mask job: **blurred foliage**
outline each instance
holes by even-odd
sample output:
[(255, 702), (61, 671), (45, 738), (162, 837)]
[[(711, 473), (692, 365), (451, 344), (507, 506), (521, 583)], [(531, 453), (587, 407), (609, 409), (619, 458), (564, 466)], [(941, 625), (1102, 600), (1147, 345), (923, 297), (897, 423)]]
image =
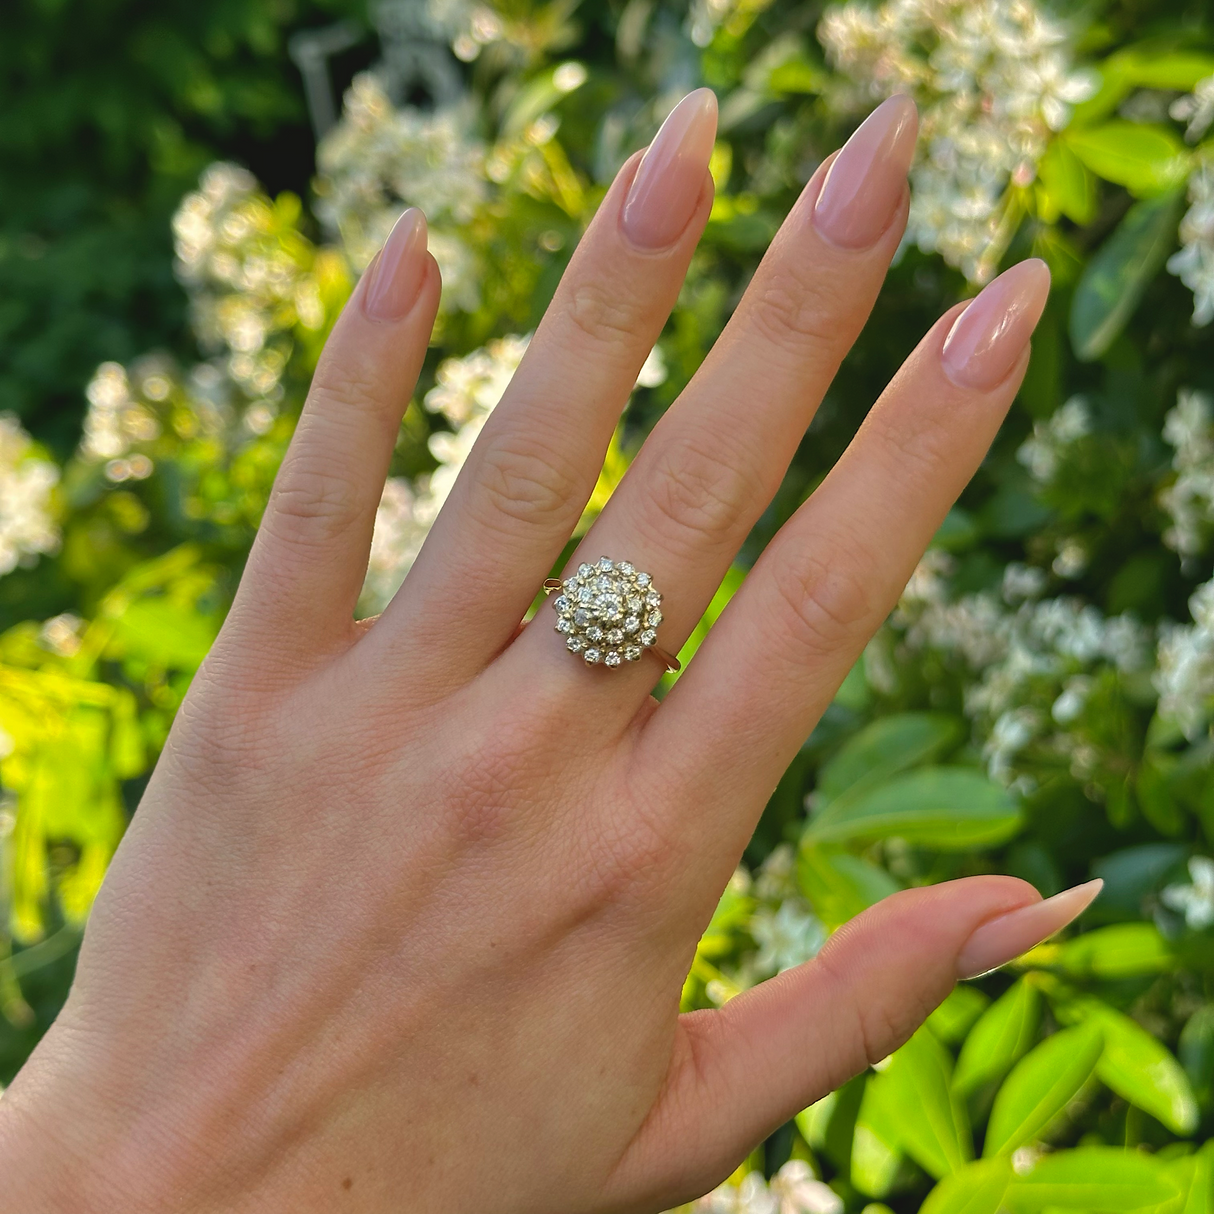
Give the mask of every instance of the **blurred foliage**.
[[(713, 212), (673, 316), (638, 381), (581, 529), (593, 520), (649, 429), (698, 368), (803, 184), (882, 94), (909, 87), (925, 115), (910, 232), (864, 334), (842, 367), (780, 489), (681, 655), (686, 663), (764, 545), (821, 481), (898, 365), (935, 318), (1003, 265), (1038, 254), (1055, 275), (1027, 378), (1006, 426), (879, 633), (782, 779), (698, 949), (682, 993), (685, 1008), (711, 1007), (813, 954), (839, 925), (897, 889), (974, 873), (1013, 872), (1048, 894), (1098, 875), (1106, 888), (1079, 926), (1000, 973), (960, 986), (905, 1047), (783, 1126), (697, 1209), (741, 1212), (1134, 1210), (1205, 1211), (1214, 1203), (1214, 561), (1214, 200), (1207, 130), (1214, 115), (1214, 35), (1200, 6), (1108, 3), (1050, 14), (1023, 0), (913, 0), (879, 9), (755, 0), (634, 0), (596, 6), (504, 0), (376, 9), (385, 58), (348, 92), (344, 118), (317, 148), (315, 184), (250, 175), (213, 155), (251, 165), (282, 130), (297, 138), (303, 101), (281, 42), (286, 27), (323, 19), (318, 10), (266, 4), (112, 13), (99, 44), (122, 47), (107, 64), (68, 37), (74, 6), (25, 6), (21, 104), (3, 137), (16, 149), (5, 222), (46, 242), (2, 245), (9, 275), (0, 394), (60, 456), (65, 419), (80, 419), (74, 455), (60, 460), (6, 423), (0, 455), (0, 721), (6, 932), (0, 954), (0, 1070), (10, 1076), (61, 999), (81, 921), (178, 705), (223, 616), (327, 331), (369, 257), (405, 204), (424, 206), (446, 286), (434, 344), (403, 424), (378, 518), (362, 609), (376, 611), (400, 583), (613, 174), (685, 90), (708, 83), (722, 101)], [(404, 11), (437, 76), (402, 68), (387, 32)], [(46, 169), (44, 151), (85, 132), (86, 157)]]

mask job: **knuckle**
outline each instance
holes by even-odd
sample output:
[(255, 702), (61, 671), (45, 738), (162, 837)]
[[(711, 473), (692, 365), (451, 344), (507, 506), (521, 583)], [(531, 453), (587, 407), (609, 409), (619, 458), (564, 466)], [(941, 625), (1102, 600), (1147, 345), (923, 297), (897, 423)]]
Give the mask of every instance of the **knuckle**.
[(655, 453), (654, 464), (646, 478), (647, 500), (640, 516), (661, 528), (660, 542), (668, 547), (674, 544), (691, 551), (702, 549), (705, 539), (716, 544), (732, 537), (748, 502), (756, 491), (753, 479), (737, 465), (737, 450), (730, 456), (694, 442), (685, 441), (663, 443)]
[(336, 467), (324, 465), (309, 454), (297, 457), (284, 466), (283, 473), (273, 495), (264, 524), (274, 538), (293, 546), (312, 547), (321, 546), (342, 535), (361, 518), (362, 510), (360, 496), (353, 482)]
[(570, 290), (566, 315), (579, 334), (594, 345), (610, 349), (629, 348), (636, 344), (638, 332), (644, 327), (645, 309), (637, 300), (631, 298), (626, 288), (615, 291), (609, 279), (606, 283), (588, 280), (579, 283)]
[(772, 582), (778, 615), (776, 634), (790, 639), (801, 653), (815, 659), (830, 657), (851, 643), (868, 628), (876, 610), (873, 593), (864, 574), (864, 560), (862, 552), (843, 557), (843, 545), (839, 545), (832, 559), (827, 560), (808, 554), (780, 558), (774, 566)]
[(346, 358), (322, 358), (316, 368), (309, 391), (308, 410), (313, 416), (322, 415), (327, 418), (340, 419), (344, 415), (360, 416), (367, 413), (378, 413), (383, 409), (385, 394), (381, 375), (375, 366)]
[(821, 288), (789, 265), (780, 265), (765, 274), (761, 283), (756, 284), (757, 292), (750, 314), (750, 321), (768, 342), (778, 348), (787, 348), (800, 354), (807, 347), (833, 347), (839, 338), (838, 305), (825, 297)]
[(476, 481), (482, 524), (499, 530), (503, 523), (542, 524), (564, 520), (571, 511), (580, 509), (583, 480), (574, 466), (552, 446), (542, 444), (534, 438), (501, 434), (489, 443), (477, 462)]

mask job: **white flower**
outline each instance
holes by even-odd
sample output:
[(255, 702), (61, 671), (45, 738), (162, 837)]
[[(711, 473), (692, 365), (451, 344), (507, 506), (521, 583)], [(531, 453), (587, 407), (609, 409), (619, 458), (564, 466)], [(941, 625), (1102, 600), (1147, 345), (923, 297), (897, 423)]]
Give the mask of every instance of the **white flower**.
[(1186, 139), (1190, 142), (1196, 142), (1203, 136), (1214, 120), (1214, 75), (1201, 80), (1195, 85), (1192, 93), (1179, 98), (1172, 103), (1169, 110), (1170, 116), (1178, 121), (1187, 121)]
[(756, 909), (751, 920), (750, 931), (760, 949), (754, 960), (754, 969), (758, 975), (769, 976), (797, 966), (815, 956), (825, 942), (827, 934), (821, 923), (800, 898), (788, 898), (773, 912), (765, 908)]
[(802, 1160), (789, 1160), (767, 1183), (760, 1172), (751, 1171), (737, 1185), (727, 1182), (693, 1203), (692, 1210), (697, 1214), (842, 1214), (844, 1201), (827, 1185), (816, 1178), (809, 1164)]
[(1196, 738), (1208, 722), (1214, 701), (1214, 578), (1196, 589), (1189, 601), (1192, 623), (1188, 625), (1165, 624), (1161, 627), (1154, 684), (1159, 694), (1158, 710), (1161, 716), (1175, 721), (1190, 739)]
[(1187, 864), (1192, 883), (1187, 885), (1169, 885), (1162, 891), (1161, 899), (1169, 908), (1182, 913), (1188, 926), (1195, 930), (1201, 930), (1214, 924), (1214, 860), (1204, 856), (1192, 856)]
[(974, 281), (985, 281), (993, 271), (1012, 234), (1006, 202), (1008, 187), (1031, 185), (1052, 134), (1066, 126), (1072, 104), (1092, 94), (1095, 78), (1073, 68), (1067, 44), (1068, 31), (1030, 0), (890, 0), (874, 9), (852, 0), (826, 12), (818, 28), (819, 38), (833, 64), (857, 82), (868, 99), (909, 92), (920, 106), (920, 154), (911, 174), (912, 201), (906, 239), (928, 252), (937, 251)]
[(1070, 399), (1049, 418), (1035, 423), (1032, 436), (1023, 443), (1017, 453), (1017, 460), (1026, 467), (1034, 480), (1043, 485), (1049, 484), (1054, 478), (1068, 447), (1092, 431), (1091, 410), (1083, 397), (1075, 396)]
[(55, 464), (38, 457), (33, 449), (32, 441), (12, 414), (0, 414), (0, 576), (10, 572), (20, 564), (30, 565), (42, 554), (52, 553), (59, 548), (60, 535), (52, 510), (52, 492), (59, 479), (59, 471)]
[(1206, 326), (1214, 317), (1214, 166), (1203, 160), (1190, 176), (1188, 184), (1189, 208), (1181, 220), (1179, 232), (1182, 248), (1167, 260), (1167, 269), (1179, 278), (1194, 293), (1194, 309), (1191, 322), (1196, 326)]
[(1174, 448), (1173, 465), (1178, 477), (1160, 496), (1160, 503), (1171, 519), (1171, 525), (1163, 537), (1166, 544), (1185, 557), (1192, 557), (1203, 550), (1214, 528), (1214, 403), (1207, 394), (1185, 389), (1178, 391), (1177, 404), (1166, 416), (1163, 437)]

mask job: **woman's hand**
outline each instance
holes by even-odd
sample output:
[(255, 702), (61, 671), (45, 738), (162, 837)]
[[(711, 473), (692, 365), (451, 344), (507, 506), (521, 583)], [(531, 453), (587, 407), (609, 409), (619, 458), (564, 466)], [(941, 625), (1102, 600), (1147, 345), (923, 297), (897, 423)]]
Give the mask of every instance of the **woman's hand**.
[[(0, 1104), (3, 1211), (545, 1212), (658, 1210), (710, 1189), (773, 1127), (902, 1043), (959, 978), (1001, 964), (1071, 919), (1094, 895), (1087, 886), (1045, 903), (1022, 881), (986, 876), (894, 895), (848, 925), (811, 961), (712, 1011), (679, 1016), (679, 995), (695, 946), (777, 780), (899, 594), (930, 537), (984, 455), (1020, 382), (1049, 281), (1041, 262), (1021, 263), (934, 325), (876, 405), (838, 465), (768, 548), (674, 690), (659, 704), (650, 695), (663, 667), (651, 654), (610, 671), (568, 653), (549, 604), (519, 633), (519, 622), (578, 522), (635, 377), (666, 321), (711, 205), (715, 101), (705, 89), (683, 100), (644, 157), (627, 162), (587, 232), (512, 384), (486, 426), (402, 590), (374, 624), (352, 620), (390, 452), (426, 349), (440, 289), (421, 214), (405, 214), (332, 333), (226, 626), (195, 682), (92, 912), (68, 1006)], [(863, 326), (904, 228), (916, 119), (909, 100), (888, 100), (805, 188), (710, 357), (656, 427), (573, 561), (630, 559), (665, 592), (659, 643), (676, 652), (774, 492), (840, 361)]]

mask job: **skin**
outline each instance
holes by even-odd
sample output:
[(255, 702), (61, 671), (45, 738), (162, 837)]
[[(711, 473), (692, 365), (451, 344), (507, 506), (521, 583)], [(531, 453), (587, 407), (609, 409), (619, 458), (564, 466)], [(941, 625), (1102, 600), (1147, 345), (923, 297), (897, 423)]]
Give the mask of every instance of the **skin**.
[[(368, 274), (333, 331), (227, 623), (193, 686), (92, 913), (67, 1007), (0, 1104), (0, 1211), (387, 1211), (557, 1214), (659, 1210), (707, 1191), (775, 1126), (903, 1042), (964, 972), (966, 942), (983, 930), (984, 964), (1010, 959), (1076, 912), (1016, 927), (1037, 892), (1011, 877), (978, 877), (891, 896), (838, 932), (816, 958), (713, 1011), (679, 1015), (679, 992), (698, 939), (781, 773), (898, 595), (930, 537), (986, 452), (1026, 368), (1028, 325), (999, 381), (981, 390), (951, 380), (941, 352), (960, 305), (925, 335), (832, 474), (772, 543), (673, 692), (660, 704), (650, 695), (663, 669), (651, 656), (615, 671), (587, 668), (564, 650), (549, 607), (520, 632), (518, 624), (575, 526), (637, 372), (666, 320), (712, 202), (711, 180), (702, 168), (686, 225), (666, 248), (638, 248), (620, 220), (638, 158), (632, 158), (600, 207), (510, 389), (490, 420), (408, 580), (377, 622), (352, 619), (392, 443), (424, 355), (440, 292), (437, 266), (422, 252), (413, 300), (389, 320), (368, 311)], [(864, 323), (906, 222), (905, 186), (880, 236), (859, 250), (831, 243), (813, 225), (825, 164), (792, 212), (713, 353), (653, 433), (575, 560), (628, 556), (666, 593), (662, 644), (677, 650), (778, 484), (835, 369)]]

